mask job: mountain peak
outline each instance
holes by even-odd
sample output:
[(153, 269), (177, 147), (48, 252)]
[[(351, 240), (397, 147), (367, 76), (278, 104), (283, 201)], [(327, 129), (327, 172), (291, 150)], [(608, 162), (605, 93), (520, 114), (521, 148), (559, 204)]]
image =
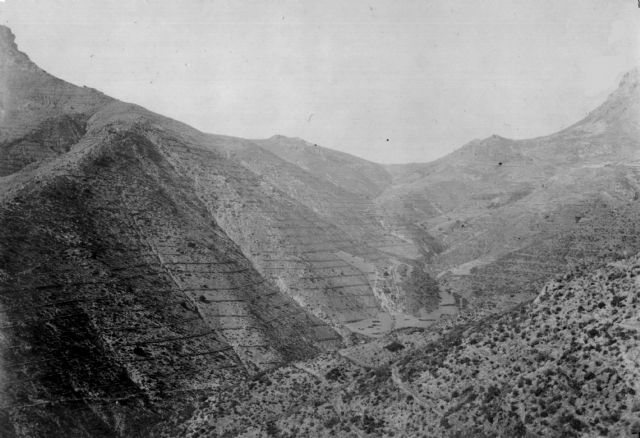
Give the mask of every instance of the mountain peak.
[(9, 27), (0, 24), (0, 51), (3, 55), (8, 54), (12, 54), (19, 53), (18, 48), (15, 42), (15, 36)]
[(20, 51), (15, 41), (15, 36), (9, 27), (0, 24), (0, 66), (5, 65), (20, 64), (22, 65), (29, 64), (34, 67), (27, 55)]
[(2, 25), (0, 25), (0, 44), (12, 47), (17, 50), (17, 47), (15, 43), (15, 36), (9, 27)]
[(625, 132), (631, 138), (637, 138), (638, 128), (638, 117), (640, 113), (639, 99), (640, 93), (640, 68), (635, 67), (623, 75), (618, 86), (601, 105), (592, 111), (582, 120), (559, 133), (564, 136), (602, 135), (607, 132), (614, 136), (618, 136)]
[(640, 67), (635, 67), (624, 74), (619, 84), (619, 88), (632, 88), (637, 86), (640, 82)]

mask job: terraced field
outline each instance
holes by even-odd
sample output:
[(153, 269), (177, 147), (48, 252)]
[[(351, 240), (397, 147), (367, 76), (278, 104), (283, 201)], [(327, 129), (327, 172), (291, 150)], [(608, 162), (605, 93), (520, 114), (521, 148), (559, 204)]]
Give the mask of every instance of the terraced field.
[[(385, 306), (410, 312), (433, 307), (437, 301), (437, 291), (419, 287), (409, 288), (385, 300), (379, 297), (396, 288), (392, 285), (409, 278), (388, 278), (384, 275), (390, 267), (400, 264), (412, 266), (407, 274), (415, 275), (422, 271), (414, 245), (390, 235), (374, 218), (361, 214), (358, 205), (372, 207), (372, 203), (353, 204), (360, 198), (336, 186), (294, 169), (292, 165), (246, 141), (217, 136), (201, 136), (191, 141), (184, 137), (159, 133), (154, 138), (173, 165), (193, 181), (193, 188), (210, 213), (264, 276), (276, 284), (310, 312), (328, 322), (340, 324), (374, 315)], [(345, 262), (345, 256), (362, 260), (361, 264)], [(372, 281), (374, 276), (381, 280)]]

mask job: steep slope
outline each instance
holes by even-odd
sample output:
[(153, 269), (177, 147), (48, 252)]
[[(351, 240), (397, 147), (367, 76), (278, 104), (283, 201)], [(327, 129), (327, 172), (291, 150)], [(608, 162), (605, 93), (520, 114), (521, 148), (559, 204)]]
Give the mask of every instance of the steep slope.
[[(341, 152), (335, 151), (298, 139), (281, 136), (275, 136), (266, 140), (255, 141), (258, 145), (292, 163), (326, 183), (338, 186), (342, 189), (339, 193), (332, 194), (324, 203), (317, 201), (316, 197), (304, 191), (294, 191), (289, 194), (317, 211), (319, 206), (327, 206), (319, 211), (350, 234), (365, 240), (382, 251), (404, 257), (427, 260), (441, 250), (441, 246), (431, 235), (416, 227), (404, 229), (390, 226), (387, 214), (379, 209), (373, 199), (391, 187), (391, 176), (382, 166)], [(282, 178), (272, 178), (275, 184), (283, 185)], [(305, 187), (316, 187), (318, 184), (305, 184)]]
[[(179, 430), (187, 436), (228, 433), (238, 436), (278, 435), (283, 436), (353, 436), (524, 437), (568, 437), (589, 436), (633, 437), (640, 431), (640, 300), (640, 258), (636, 257), (597, 268), (578, 268), (548, 283), (536, 299), (509, 312), (450, 330), (438, 339), (405, 354), (399, 353), (400, 358), (374, 368), (371, 362), (361, 364), (335, 356), (325, 357), (283, 368), (267, 375), (248, 390), (242, 387), (207, 400)], [(402, 352), (403, 344), (395, 340), (384, 349)], [(274, 401), (269, 409), (255, 409), (266, 398)], [(401, 341), (410, 336), (398, 336)]]
[[(2, 432), (8, 436), (48, 436), (61, 428), (67, 436), (147, 434), (169, 409), (187, 409), (199, 393), (234, 384), (258, 372), (341, 346), (342, 338), (331, 326), (349, 336), (346, 324), (377, 316), (381, 312), (424, 312), (438, 305), (438, 285), (424, 272), (421, 257), (412, 242), (389, 233), (377, 216), (365, 212), (374, 208), (360, 178), (333, 181), (302, 168), (248, 140), (204, 134), (178, 122), (49, 76), (18, 50), (10, 30), (0, 26), (1, 105), (0, 133), (0, 308), (2, 398)], [(347, 166), (357, 161), (366, 180), (387, 174), (381, 167), (350, 157)]]
[[(632, 223), (637, 214), (640, 185), (639, 161), (640, 145), (640, 75), (637, 69), (626, 74), (618, 87), (603, 104), (581, 121), (556, 134), (529, 140), (511, 140), (497, 136), (471, 142), (453, 153), (432, 163), (390, 166), (389, 170), (394, 176), (394, 183), (376, 201), (399, 230), (409, 226), (421, 228), (442, 243), (444, 250), (431, 259), (432, 272), (455, 291), (472, 300), (490, 289), (505, 294), (532, 294), (545, 278), (563, 269), (571, 258), (566, 236), (570, 235), (596, 254), (605, 236), (601, 231), (592, 239), (589, 232), (606, 225), (612, 211), (628, 216), (613, 222), (606, 232), (616, 235), (627, 233), (624, 223)], [(634, 238), (614, 249), (628, 252), (640, 249)]]
[[(309, 314), (258, 271), (216, 221), (194, 187), (194, 181), (174, 167), (162, 145), (153, 142), (169, 135), (178, 142), (170, 146), (185, 149), (192, 139), (206, 137), (189, 127), (56, 79), (36, 67), (16, 47), (10, 30), (1, 28), (3, 104), (1, 160), (6, 175), (0, 179), (0, 340), (1, 428), (3, 436), (53, 436), (137, 435), (146, 433), (167, 411), (186, 406), (202, 391), (233, 384), (251, 374), (340, 345), (342, 339), (329, 326)], [(243, 182), (257, 177), (209, 148), (207, 157), (221, 169), (235, 170)]]
[[(2, 228), (2, 292), (4, 348), (10, 412), (20, 428), (33, 427), (30, 433), (46, 435), (52, 427), (32, 419), (34, 405), (48, 413), (52, 405), (64, 412), (68, 404), (87, 404), (90, 411), (96, 411), (95, 403), (115, 419), (102, 419), (107, 430), (122, 422), (104, 401), (158, 397), (163, 404), (175, 390), (182, 393), (229, 384), (245, 374), (316, 353), (319, 348), (330, 348), (341, 340), (331, 329), (306, 313), (261, 276), (210, 217), (204, 204), (191, 193), (190, 182), (177, 174), (155, 146), (135, 127), (115, 131), (113, 124), (98, 128), (97, 121), (80, 144), (75, 145), (72, 152), (35, 171), (35, 177), (14, 192), (11, 200), (3, 203)], [(119, 370), (129, 389), (120, 391), (110, 380), (94, 376), (103, 369)], [(83, 359), (89, 355), (97, 362), (91, 365)]]
[[(382, 166), (339, 152), (311, 145), (301, 140), (291, 139), (281, 136), (275, 136), (270, 139), (254, 142), (269, 152), (268, 154), (254, 149), (240, 158), (244, 164), (295, 199), (340, 228), (354, 238), (363, 241), (385, 253), (408, 259), (419, 259), (418, 248), (409, 240), (393, 234), (384, 225), (384, 218), (378, 215), (371, 198), (382, 191), (380, 186), (384, 186), (390, 181), (390, 177)], [(270, 152), (282, 158), (285, 162), (269, 160)]]
[[(273, 280), (310, 311), (327, 320), (340, 323), (374, 315), (384, 307), (411, 312), (432, 305), (437, 299), (437, 291), (426, 288), (403, 287), (398, 294), (396, 286), (424, 274), (420, 263), (411, 259), (419, 256), (413, 245), (389, 234), (380, 225), (357, 209), (348, 209), (347, 204), (356, 205), (361, 199), (330, 183), (314, 176), (245, 140), (219, 136), (207, 135), (196, 141), (228, 158), (224, 168), (212, 159), (210, 151), (167, 147), (167, 155), (195, 181), (195, 189), (212, 213), (262, 273)], [(388, 272), (407, 265), (403, 276), (391, 277)], [(173, 139), (166, 137), (157, 141), (170, 145)]]

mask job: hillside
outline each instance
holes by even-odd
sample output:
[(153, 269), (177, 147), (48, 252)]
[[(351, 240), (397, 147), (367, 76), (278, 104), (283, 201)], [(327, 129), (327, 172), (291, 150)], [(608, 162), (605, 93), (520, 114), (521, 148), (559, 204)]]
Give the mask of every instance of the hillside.
[[(442, 244), (443, 250), (430, 260), (431, 273), (438, 276), (441, 284), (468, 299), (508, 307), (524, 297), (502, 302), (501, 298), (487, 295), (532, 295), (549, 276), (561, 271), (574, 259), (581, 259), (583, 252), (593, 256), (606, 248), (630, 255), (639, 250), (634, 223), (638, 213), (638, 198), (640, 191), (640, 75), (637, 69), (626, 74), (606, 101), (582, 120), (560, 132), (549, 136), (527, 140), (512, 140), (497, 136), (471, 142), (447, 156), (432, 163), (388, 166), (395, 182), (375, 200), (385, 215), (390, 217), (399, 231), (409, 226), (422, 229)], [(613, 240), (605, 244), (607, 232)], [(579, 246), (581, 254), (572, 253)]]
[[(372, 361), (361, 363), (345, 352), (342, 356), (324, 357), (282, 368), (230, 393), (209, 398), (178, 430), (189, 437), (217, 435), (246, 436), (350, 436), (527, 437), (632, 437), (640, 431), (640, 312), (639, 289), (640, 259), (635, 257), (596, 268), (581, 266), (547, 283), (536, 299), (509, 312), (441, 331), (439, 335), (420, 334), (423, 344), (411, 347), (407, 340), (416, 339), (416, 334), (399, 333), (395, 341), (389, 339), (382, 351), (395, 351), (388, 360), (371, 369)], [(257, 408), (268, 400), (268, 408)]]
[[(181, 131), (185, 136), (202, 134), (135, 106), (118, 102), (91, 90), (78, 88), (46, 75), (17, 50), (10, 32), (3, 28), (2, 69), (12, 93), (3, 94), (3, 161), (7, 175), (3, 178), (0, 217), (0, 284), (2, 375), (2, 436), (50, 436), (63, 428), (69, 436), (93, 436), (97, 434), (138, 434), (160, 419), (163, 412), (191, 402), (198, 394), (293, 359), (300, 359), (340, 345), (342, 340), (334, 330), (302, 309), (295, 301), (262, 276), (220, 226), (191, 187), (194, 183), (172, 165), (155, 139), (161, 133)], [(24, 160), (13, 160), (15, 150)]]
[[(168, 412), (188, 408), (201, 393), (232, 385), (256, 373), (342, 346), (352, 332), (344, 325), (390, 311), (413, 313), (438, 306), (438, 285), (424, 272), (414, 245), (389, 233), (368, 210), (372, 205), (367, 195), (344, 187), (358, 180), (330, 181), (277, 156), (252, 141), (204, 133), (131, 104), (120, 102), (91, 89), (78, 87), (48, 75), (19, 51), (10, 29), (0, 27), (0, 64), (2, 81), (0, 134), (0, 345), (2, 394), (0, 428), (3, 436), (49, 436), (62, 428), (68, 436), (143, 435)], [(366, 165), (361, 178), (372, 178)], [(359, 211), (348, 208), (361, 202)]]

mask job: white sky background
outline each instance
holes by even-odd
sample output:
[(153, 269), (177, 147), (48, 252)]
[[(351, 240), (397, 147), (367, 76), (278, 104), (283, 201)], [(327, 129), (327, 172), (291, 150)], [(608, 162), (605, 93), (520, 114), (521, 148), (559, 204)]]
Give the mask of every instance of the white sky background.
[(94, 87), (114, 97), (136, 103), (209, 132), (261, 139), (276, 134), (294, 136), (380, 162), (428, 161), (443, 155), (472, 139), (497, 134), (515, 139), (550, 134), (582, 118), (613, 90), (622, 74), (640, 62), (640, 12), (636, 0), (392, 0), (238, 1), (8, 0), (0, 3), (0, 23), (11, 26), (19, 45), (41, 68), (72, 83)]

